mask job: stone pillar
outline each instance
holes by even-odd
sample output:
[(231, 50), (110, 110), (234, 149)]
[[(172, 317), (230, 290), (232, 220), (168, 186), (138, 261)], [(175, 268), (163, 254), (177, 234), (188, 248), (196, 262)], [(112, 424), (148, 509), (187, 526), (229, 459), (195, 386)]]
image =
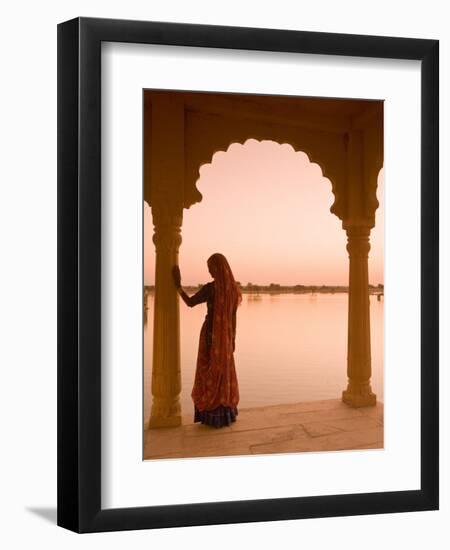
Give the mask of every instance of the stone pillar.
[(348, 321), (348, 348), (347, 363), (348, 385), (347, 389), (343, 391), (342, 398), (344, 402), (353, 407), (372, 406), (376, 404), (376, 395), (372, 392), (370, 380), (371, 376), (370, 310), (368, 271), (368, 256), (370, 248), (369, 238), (370, 234), (370, 227), (357, 226), (347, 228), (348, 243), (347, 248), (349, 255), (349, 298)]
[(167, 203), (164, 208), (152, 207), (155, 234), (153, 238), (156, 251), (153, 345), (152, 391), (153, 400), (148, 428), (171, 427), (181, 425), (181, 410), (180, 399), (181, 387), (180, 354), (179, 299), (172, 277), (172, 267), (178, 263), (178, 252), (181, 241), (182, 208), (168, 208)]

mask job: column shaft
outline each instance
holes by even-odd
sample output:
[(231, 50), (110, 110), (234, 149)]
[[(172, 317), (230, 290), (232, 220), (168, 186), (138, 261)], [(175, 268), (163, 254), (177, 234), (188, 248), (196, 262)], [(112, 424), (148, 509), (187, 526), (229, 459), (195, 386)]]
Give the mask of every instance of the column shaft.
[(369, 238), (370, 234), (370, 229), (366, 227), (349, 227), (347, 231), (348, 240), (347, 249), (349, 253), (349, 298), (348, 321), (348, 347), (347, 364), (348, 386), (342, 395), (343, 401), (353, 407), (371, 406), (376, 404), (376, 395), (372, 392), (370, 380), (371, 376), (370, 308), (368, 272), (368, 256), (370, 248)]
[(178, 252), (181, 240), (182, 211), (171, 212), (166, 209), (162, 210), (152, 208), (155, 231), (153, 238), (156, 250), (154, 317), (153, 342), (152, 389), (153, 399), (149, 424), (150, 428), (177, 426), (181, 424), (181, 413), (180, 398), (181, 388), (180, 355), (179, 300), (173, 281), (171, 270), (174, 265), (178, 264)]

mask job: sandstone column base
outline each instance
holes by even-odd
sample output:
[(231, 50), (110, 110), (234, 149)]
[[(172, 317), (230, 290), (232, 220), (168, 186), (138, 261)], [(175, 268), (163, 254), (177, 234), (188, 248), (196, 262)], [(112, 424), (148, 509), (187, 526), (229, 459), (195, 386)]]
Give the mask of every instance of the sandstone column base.
[(342, 401), (353, 408), (357, 408), (371, 406), (375, 406), (377, 401), (376, 396), (372, 391), (371, 387), (370, 382), (363, 384), (357, 384), (349, 382), (347, 389), (342, 392)]
[(150, 418), (148, 424), (148, 428), (152, 429), (155, 428), (176, 427), (182, 425), (181, 407), (179, 399), (177, 399), (171, 403), (168, 403), (164, 400), (158, 401), (154, 396)]

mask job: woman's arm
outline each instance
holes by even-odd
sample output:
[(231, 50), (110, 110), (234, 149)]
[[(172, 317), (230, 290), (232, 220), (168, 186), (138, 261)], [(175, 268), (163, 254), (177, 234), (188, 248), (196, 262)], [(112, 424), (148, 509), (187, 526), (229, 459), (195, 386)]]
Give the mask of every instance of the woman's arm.
[(198, 304), (199, 303), (206, 301), (206, 299), (204, 300), (198, 300), (199, 296), (197, 296), (198, 293), (190, 297), (180, 286), (179, 293), (179, 294), (187, 306), (192, 307)]
[(180, 271), (179, 266), (173, 266), (172, 272), (174, 283), (179, 294), (187, 306), (192, 307), (200, 303), (207, 301), (207, 288), (205, 284), (197, 293), (190, 297), (182, 288), (181, 283), (181, 275)]

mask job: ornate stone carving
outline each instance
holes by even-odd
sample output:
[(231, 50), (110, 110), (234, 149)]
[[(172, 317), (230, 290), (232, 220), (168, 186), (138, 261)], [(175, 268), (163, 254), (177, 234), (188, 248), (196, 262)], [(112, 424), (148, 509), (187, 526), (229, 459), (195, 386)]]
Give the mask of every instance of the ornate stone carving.
[[(196, 185), (200, 177), (200, 169), (201, 167), (212, 163), (212, 159), (215, 154), (221, 152), (226, 152), (231, 145), (238, 143), (243, 146), (248, 139), (254, 139), (258, 141), (262, 141), (267, 140), (276, 141), (276, 138), (269, 136), (265, 137), (250, 135), (244, 139), (232, 141), (223, 146), (217, 145), (213, 148), (211, 143), (209, 149), (204, 152), (202, 157), (197, 162), (197, 168), (186, 174), (185, 204), (185, 208), (188, 208), (194, 204), (201, 201), (203, 197)], [(290, 143), (296, 152), (302, 152), (306, 154), (310, 163), (318, 165), (322, 172), (322, 176), (330, 181), (331, 185), (331, 191), (334, 196), (334, 201), (330, 208), (330, 212), (334, 214), (343, 221), (345, 215), (345, 205), (343, 199), (343, 193), (340, 192), (339, 187), (340, 178), (327, 168), (327, 164), (323, 161), (320, 155), (304, 147), (296, 147), (294, 144)]]
[(370, 248), (370, 244), (369, 240), (370, 234), (370, 228), (366, 227), (357, 227), (349, 227), (347, 230), (347, 236), (348, 240), (346, 248), (349, 254), (349, 258), (350, 260), (358, 258), (360, 260), (368, 259)]
[(154, 223), (154, 230), (153, 241), (155, 245), (157, 253), (165, 250), (166, 253), (177, 254), (182, 241), (181, 233), (182, 217), (182, 212), (181, 208), (171, 208), (167, 207), (156, 207), (152, 208), (153, 219)]

